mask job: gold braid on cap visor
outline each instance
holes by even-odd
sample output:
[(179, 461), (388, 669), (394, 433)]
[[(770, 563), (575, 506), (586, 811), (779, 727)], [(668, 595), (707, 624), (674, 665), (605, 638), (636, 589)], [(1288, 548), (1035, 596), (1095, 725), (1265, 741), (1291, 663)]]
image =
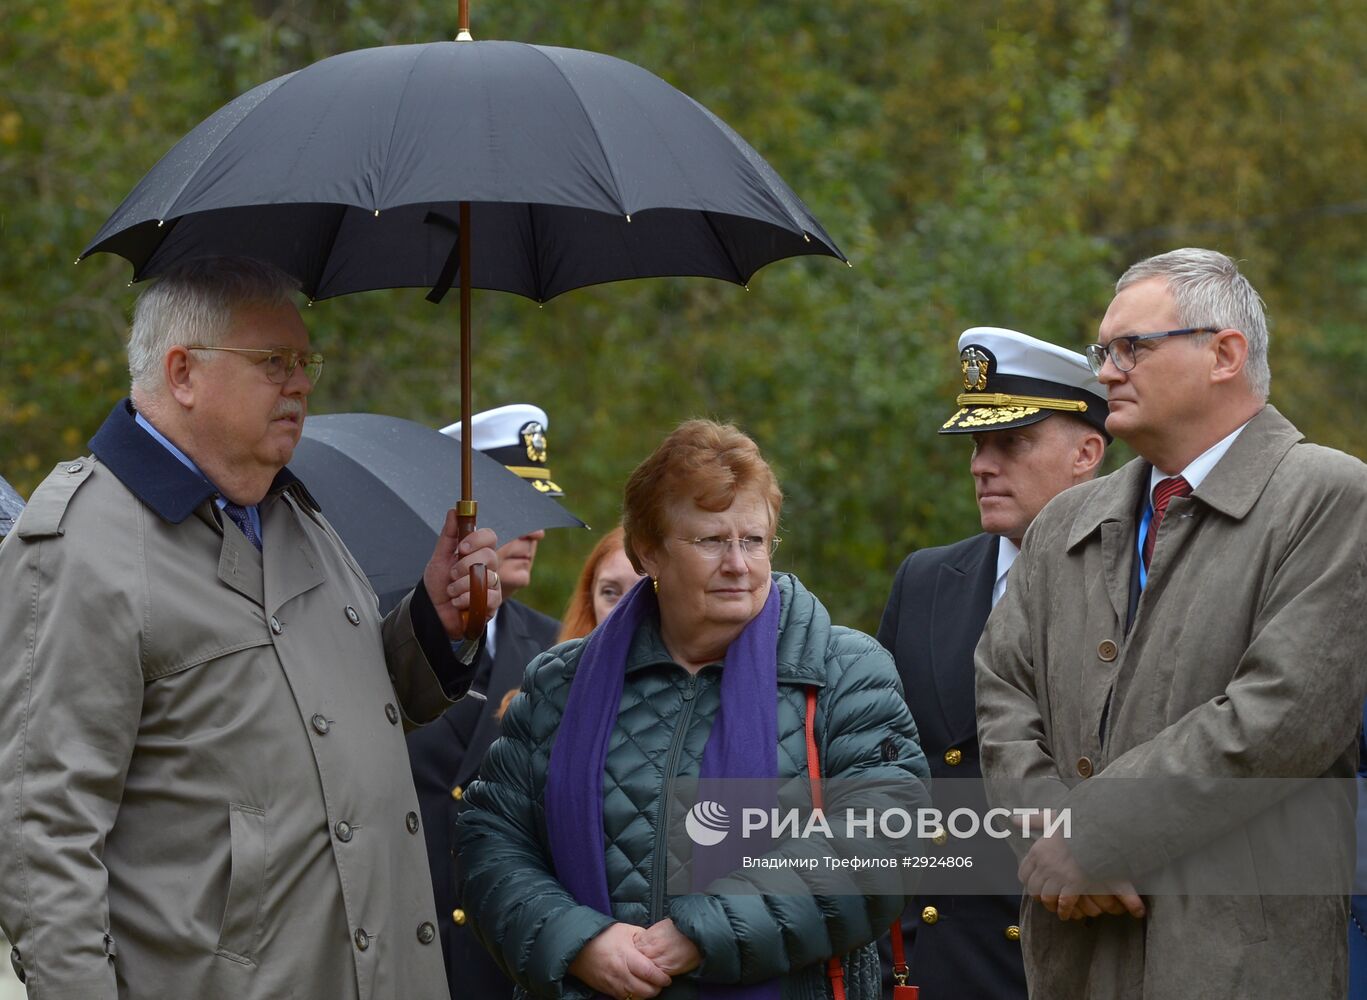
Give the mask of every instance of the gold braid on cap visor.
[(1088, 402), (1077, 400), (1064, 400), (1041, 397), (1012, 395), (1003, 393), (961, 393), (956, 398), (956, 405), (963, 407), (977, 406), (1020, 407), (1030, 407), (1068, 412), (1087, 412)]

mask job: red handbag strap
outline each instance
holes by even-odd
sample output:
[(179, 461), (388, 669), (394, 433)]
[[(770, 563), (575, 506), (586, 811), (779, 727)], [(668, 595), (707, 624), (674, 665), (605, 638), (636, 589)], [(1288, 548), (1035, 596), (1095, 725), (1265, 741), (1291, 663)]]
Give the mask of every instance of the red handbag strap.
[[(806, 690), (806, 707), (804, 725), (806, 740), (808, 770), (814, 810), (824, 809), (824, 800), (819, 757), (814, 728), (817, 698), (817, 689), (810, 685)], [(842, 963), (838, 957), (832, 957), (827, 960), (827, 975), (831, 985), (833, 1000), (846, 1000), (846, 994), (843, 980), (844, 974)]]
[[(824, 798), (819, 754), (815, 734), (815, 720), (817, 700), (817, 688), (809, 685), (806, 689), (806, 707), (804, 723), (806, 742), (808, 771), (814, 809), (824, 809)], [(894, 969), (895, 992), (908, 991), (908, 1000), (914, 1000), (915, 994), (905, 985), (908, 974), (900, 917), (892, 922), (890, 931)], [(827, 961), (827, 974), (831, 985), (833, 1000), (846, 1000), (843, 966), (839, 958), (833, 957)]]
[(906, 960), (905, 949), (900, 917), (892, 923), (890, 931), (891, 949), (893, 965), (893, 976), (895, 984), (899, 986), (905, 985), (909, 974), (909, 967)]

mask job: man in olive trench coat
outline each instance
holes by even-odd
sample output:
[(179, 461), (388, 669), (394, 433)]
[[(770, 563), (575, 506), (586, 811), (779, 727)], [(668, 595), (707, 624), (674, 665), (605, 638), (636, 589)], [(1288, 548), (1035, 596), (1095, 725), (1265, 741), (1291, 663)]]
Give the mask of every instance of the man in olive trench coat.
[[(1036, 806), (1072, 807), (1082, 828), (1029, 842), (1021, 850), (1023, 949), (1031, 995), (1056, 1000), (1275, 997), (1323, 1000), (1345, 996), (1347, 903), (1352, 867), (1352, 790), (1364, 683), (1367, 607), (1367, 467), (1342, 453), (1312, 445), (1267, 402), (1267, 334), (1261, 299), (1224, 254), (1188, 248), (1143, 261), (1124, 274), (1089, 356), (1109, 394), (1107, 429), (1141, 456), (1106, 478), (1065, 491), (1044, 509), (1028, 531), (1007, 593), (990, 618), (975, 658), (982, 767), (995, 805), (1016, 805), (1027, 781)], [(1339, 778), (1307, 806), (1267, 792), (1266, 783), (1238, 782), (1247, 792), (1218, 801), (1136, 794), (1136, 778), (1180, 788), (1257, 778)], [(1227, 868), (1229, 893), (1138, 893), (1149, 873), (1180, 867), (1221, 837), (1228, 848), (1208, 859)], [(1277, 882), (1270, 851), (1300, 846), (1325, 877), (1304, 894), (1258, 895), (1259, 886)], [(1186, 873), (1208, 878), (1209, 866)]]
[(414, 593), (384, 620), (365, 577), (287, 464), (300, 434), (308, 395), (321, 370), (284, 275), (255, 261), (197, 261), (158, 280), (138, 299), (129, 350), (132, 390), (91, 441), (92, 455), (62, 463), (38, 488), (0, 552), (0, 919), (31, 1000), (324, 998), (442, 1000), (446, 991), (415, 791), (408, 771), (403, 724), (433, 719), (467, 688), (475, 649), (452, 653), (468, 598), (468, 564), (498, 565), (491, 531), (458, 542), (452, 516)]

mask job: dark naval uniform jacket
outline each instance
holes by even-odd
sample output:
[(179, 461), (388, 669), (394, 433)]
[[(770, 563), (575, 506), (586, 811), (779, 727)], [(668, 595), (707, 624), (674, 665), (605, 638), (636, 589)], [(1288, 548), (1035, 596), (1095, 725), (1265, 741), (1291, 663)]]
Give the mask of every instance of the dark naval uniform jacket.
[(499, 734), (500, 723), (495, 715), (506, 691), (520, 687), (527, 664), (555, 643), (560, 628), (558, 621), (512, 599), (504, 602), (498, 613), (494, 657), (482, 649), (472, 690), (487, 694), (487, 701), (467, 697), (430, 725), (409, 734), (408, 747), (423, 820), (448, 984), (453, 1000), (494, 1000), (511, 997), (513, 986), (469, 930), (461, 903), (462, 877), (456, 851), (456, 820), (463, 807), (464, 789), (476, 775), (485, 753)]
[[(996, 577), (998, 537), (980, 534), (951, 545), (912, 552), (900, 565), (877, 636), (893, 655), (932, 775), (931, 792), (939, 779), (981, 779), (975, 708), (974, 651), (992, 607), (991, 598)], [(1027, 997), (1019, 936), (1019, 894), (1009, 895), (913, 896), (902, 919), (910, 967), (909, 984), (920, 987), (921, 1000), (992, 1000)], [(1003, 862), (1013, 870), (1016, 864), (1004, 842), (975, 843), (974, 853), (993, 848), (1007, 854)]]

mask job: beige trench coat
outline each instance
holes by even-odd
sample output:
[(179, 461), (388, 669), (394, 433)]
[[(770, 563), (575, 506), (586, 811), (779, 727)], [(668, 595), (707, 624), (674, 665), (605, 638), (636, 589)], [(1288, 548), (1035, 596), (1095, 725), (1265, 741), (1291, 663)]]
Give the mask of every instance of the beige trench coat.
[(429, 720), (449, 705), (412, 632), (408, 601), (382, 622), (367, 580), (303, 491), (292, 485), (262, 501), (264, 554), (232, 526), (220, 528), (210, 499), (178, 525), (159, 517), (94, 458), (60, 465), (35, 493), (17, 529), (0, 548), (0, 920), (20, 954), (31, 1000), (326, 998), (437, 1000), (447, 995), (418, 807), (406, 757), (403, 719)]
[[(1257, 878), (1261, 846), (1314, 828), (1343, 835), (1325, 842), (1351, 844), (1352, 792), (1319, 802), (1320, 816), (1291, 815), (1288, 802), (1246, 797), (1218, 809), (1156, 815), (1116, 792), (1115, 777), (1353, 777), (1357, 734), (1367, 677), (1367, 467), (1342, 453), (1303, 443), (1299, 432), (1270, 406), (1251, 421), (1191, 498), (1174, 500), (1157, 541), (1149, 577), (1128, 636), (1125, 625), (1140, 503), (1152, 466), (1137, 459), (1109, 477), (1068, 490), (1049, 504), (1029, 530), (1005, 596), (991, 617), (976, 653), (978, 714), (983, 770), (996, 803), (1010, 804), (1023, 780), (1035, 779), (1050, 789), (1041, 805), (1106, 805), (1106, 823), (1074, 838), (1073, 853), (1089, 872), (1105, 876), (1142, 874), (1168, 859), (1195, 859), (1203, 843), (1235, 821), (1251, 820), (1241, 852), (1221, 863), (1246, 866), (1247, 882)], [(1347, 902), (1343, 896), (1152, 895), (1145, 920), (1114, 916), (1064, 923), (1028, 897), (1023, 902), (1023, 946), (1032, 995), (1050, 1000), (1279, 997), (1324, 1000), (1345, 995)], [(1333, 847), (1322, 858), (1333, 874), (1352, 861)]]

